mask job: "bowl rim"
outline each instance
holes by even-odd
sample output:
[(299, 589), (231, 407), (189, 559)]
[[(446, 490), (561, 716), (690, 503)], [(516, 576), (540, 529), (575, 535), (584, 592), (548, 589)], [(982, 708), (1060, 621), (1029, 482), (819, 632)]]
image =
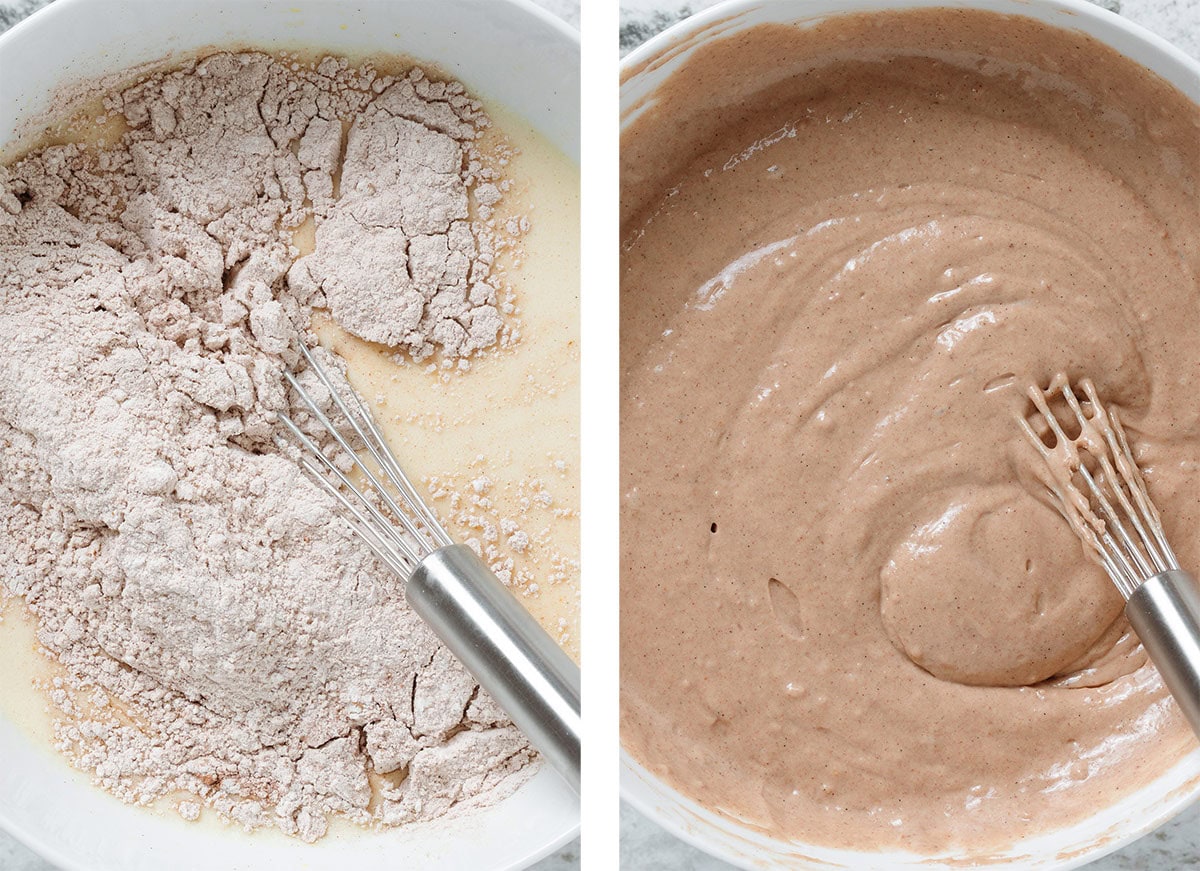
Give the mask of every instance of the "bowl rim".
[[(45, 4), (0, 33), (0, 59), (4, 55), (6, 47), (27, 38), (25, 33), (36, 33), (38, 28), (57, 25), (58, 20), (64, 16), (70, 17), (79, 6), (93, 5), (99, 0), (46, 0)], [(532, 0), (461, 0), (461, 2), (485, 2), (512, 7), (517, 13), (527, 16), (540, 25), (550, 28), (556, 35), (568, 41), (577, 58), (581, 56), (582, 41), (581, 30)], [(54, 110), (50, 108), (23, 120), (16, 128), (13, 141), (20, 142), (24, 137), (24, 129), (42, 121)], [(169, 51), (151, 63), (152, 68), (160, 63), (171, 64), (177, 57), (173, 51)], [(78, 78), (68, 77), (56, 84), (58, 92), (78, 82)], [(581, 156), (577, 149), (574, 154), (564, 150), (570, 160), (579, 165)], [(321, 0), (332, 5), (350, 2), (350, 0)], [(9, 143), (0, 139), (0, 159)], [(187, 57), (190, 52), (182, 52), (177, 56), (181, 59)], [(432, 59), (422, 59), (437, 66), (439, 62)], [(437, 2), (437, 0), (424, 0), (424, 2)], [(253, 39), (246, 44), (252, 46)]]
[[(80, 6), (97, 4), (101, 0), (52, 0), (0, 33), (0, 57), (4, 56), (7, 47), (37, 36), (47, 26), (62, 26), (59, 22), (70, 18)], [(65, 871), (95, 871), (78, 857), (64, 852), (46, 837), (19, 824), (0, 802), (0, 830), (9, 835), (39, 856)], [(549, 28), (556, 37), (567, 41), (578, 58), (581, 48), (581, 32), (577, 27), (532, 0), (486, 0), (489, 4), (506, 5), (540, 25)], [(578, 838), (582, 829), (578, 815), (573, 825), (546, 839), (522, 858), (516, 858), (502, 866), (495, 866), (494, 871), (517, 871), (527, 868)], [(531, 780), (552, 776), (557, 778), (542, 761), (532, 776), (517, 788), (523, 790)], [(39, 123), (51, 111), (24, 119), (15, 131), (16, 142), (22, 138), (22, 126)], [(58, 83), (59, 89), (72, 85), (76, 80), (68, 77)], [(162, 58), (168, 65), (177, 56), (169, 50)], [(578, 165), (580, 156), (564, 152), (568, 158)], [(182, 59), (196, 50), (192, 49), (178, 54)], [(421, 59), (437, 65), (437, 59)], [(252, 46), (256, 40), (249, 38), (246, 44)]]
[[(40, 26), (53, 16), (65, 14), (60, 10), (73, 8), (81, 4), (93, 3), (97, 0), (51, 0), (0, 33), (0, 50), (14, 34), (21, 34), (34, 21)], [(578, 46), (581, 42), (581, 33), (579, 29), (532, 0), (493, 0), (493, 2), (502, 2), (515, 7), (558, 31)]]
[[(620, 65), (622, 88), (626, 76), (635, 77), (638, 70), (646, 62), (723, 20), (772, 3), (775, 0), (722, 0), (716, 4), (680, 20), (635, 48), (622, 58)], [(1200, 61), (1144, 26), (1088, 0), (1013, 0), (1012, 15), (1022, 15), (1022, 9), (1041, 7), (1087, 18), (1097, 19), (1119, 29), (1200, 76)], [(916, 8), (981, 9), (977, 0), (933, 0), (929, 3), (918, 0), (875, 0), (871, 6), (849, 8), (844, 11), (817, 13), (813, 17), (827, 18), (843, 14), (871, 13)], [(704, 38), (720, 39), (725, 33), (721, 31)]]
[[(691, 846), (740, 868), (752, 868), (746, 857), (737, 855), (709, 834), (716, 821), (730, 834), (732, 829), (754, 838), (759, 833), (694, 801), (648, 769), (620, 743), (620, 798), (657, 825)], [(1088, 0), (1013, 0), (1011, 12), (999, 12), (982, 0), (866, 0), (843, 9), (828, 9), (831, 0), (794, 0), (799, 7), (806, 2), (816, 7), (810, 17), (798, 11), (795, 22), (821, 20), (848, 14), (872, 14), (918, 8), (973, 9), (1021, 16), (1035, 7), (1072, 16), (1068, 21), (1091, 19), (1116, 30), (1197, 77), (1196, 93), (1187, 93), (1178, 82), (1171, 83), (1200, 106), (1200, 61), (1145, 27)], [(775, 2), (771, 0), (724, 0), (676, 22), (626, 54), (619, 66), (622, 92), (650, 68), (653, 61), (684, 45), (687, 51), (738, 30), (736, 18)], [(1200, 777), (1195, 777), (1188, 786), (1167, 791), (1169, 799), (1160, 803), (1158, 810), (1113, 837), (1098, 837), (1095, 843), (1045, 867), (1066, 871), (1087, 864), (1118, 850), (1163, 825), (1200, 797)], [(663, 814), (638, 786), (638, 782), (649, 784), (680, 807), (696, 825)], [(888, 853), (838, 850), (848, 861), (887, 860)], [(1174, 771), (1190, 763), (1200, 771), (1200, 754), (1193, 750), (1167, 770)], [(798, 864), (785, 867), (831, 867), (826, 860), (811, 860), (798, 856)], [(625, 100), (621, 103), (622, 132), (637, 113), (626, 113)], [(1090, 35), (1128, 58), (1109, 38)], [(1015, 867), (1016, 858), (996, 867)], [(770, 839), (782, 847), (788, 844), (780, 839)], [(798, 842), (791, 846), (801, 849), (810, 846)], [(730, 30), (718, 26), (729, 20)], [(1061, 30), (1080, 30), (1062, 25)]]
[[(40, 835), (22, 827), (0, 806), (0, 831), (7, 834), (37, 855), (41, 859), (51, 863), (60, 871), (96, 871), (95, 867), (85, 864), (77, 857), (61, 851), (59, 847)], [(520, 859), (515, 859), (504, 866), (497, 866), (490, 871), (523, 871), (578, 838), (580, 834), (580, 824), (578, 820), (573, 827), (546, 841)], [(541, 777), (550, 772), (543, 762), (539, 762), (539, 768), (531, 777)], [(156, 814), (153, 809), (141, 808), (144, 813)]]

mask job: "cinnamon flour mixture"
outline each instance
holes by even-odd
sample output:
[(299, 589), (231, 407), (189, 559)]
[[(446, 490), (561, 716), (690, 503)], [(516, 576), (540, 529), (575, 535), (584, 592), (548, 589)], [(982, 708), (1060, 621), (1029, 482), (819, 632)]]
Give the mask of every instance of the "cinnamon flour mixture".
[[(492, 211), (504, 193), (504, 150), (479, 144), (488, 119), (460, 85), (430, 80), (417, 69), (399, 79), (328, 57), (315, 67), (259, 54), (218, 54), (174, 72), (157, 74), (105, 99), (106, 122), (129, 126), (118, 145), (98, 149), (72, 144), (45, 147), (0, 172), (0, 528), (6, 592), (23, 596), (40, 623), (39, 639), (66, 668), (52, 695), (64, 715), (57, 736), (63, 751), (121, 798), (142, 803), (183, 792), (179, 813), (194, 819), (204, 804), (250, 827), (270, 824), (310, 841), (323, 835), (329, 813), (391, 825), (436, 817), (458, 806), (495, 800), (516, 785), (532, 756), (523, 739), (404, 604), (400, 582), (376, 563), (322, 493), (272, 446), (277, 411), (308, 419), (287, 394), (281, 372), (296, 364), (295, 337), (308, 327), (313, 308), (327, 309), (347, 331), (422, 359), (463, 360), (514, 338), (511, 300), (494, 258), (520, 228), (495, 226)], [(316, 250), (300, 258), (291, 235), (312, 216)]]

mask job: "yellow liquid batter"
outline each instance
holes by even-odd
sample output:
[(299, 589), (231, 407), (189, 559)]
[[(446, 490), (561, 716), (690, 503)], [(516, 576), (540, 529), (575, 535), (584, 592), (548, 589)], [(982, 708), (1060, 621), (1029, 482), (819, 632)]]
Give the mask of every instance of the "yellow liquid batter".
[(28, 734), (41, 749), (51, 750), (53, 746), (53, 717), (48, 699), (37, 687), (46, 685), (60, 670), (58, 666), (38, 651), (35, 622), (25, 610), (21, 599), (14, 597), (0, 604), (0, 657), (4, 670), (4, 679), (0, 684), (0, 716)]

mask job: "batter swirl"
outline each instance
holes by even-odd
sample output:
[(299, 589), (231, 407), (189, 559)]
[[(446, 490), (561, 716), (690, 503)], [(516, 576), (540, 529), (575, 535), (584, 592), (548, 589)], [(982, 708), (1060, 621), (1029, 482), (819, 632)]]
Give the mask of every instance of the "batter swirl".
[(842, 847), (987, 850), (1080, 819), (1166, 770), (1191, 744), (1188, 732), (1121, 616), (1122, 600), (1023, 470), (1031, 464), (1013, 416), (1025, 410), (1024, 385), (1064, 372), (1092, 377), (1108, 404), (1119, 406), (1183, 563), (1200, 566), (1195, 470), (1200, 467), (1200, 109), (1179, 92), (1094, 41), (1021, 18), (942, 10), (845, 18), (809, 29), (763, 26), (700, 48), (623, 138), (622, 421), (622, 741), (646, 766), (695, 799), (776, 835)]

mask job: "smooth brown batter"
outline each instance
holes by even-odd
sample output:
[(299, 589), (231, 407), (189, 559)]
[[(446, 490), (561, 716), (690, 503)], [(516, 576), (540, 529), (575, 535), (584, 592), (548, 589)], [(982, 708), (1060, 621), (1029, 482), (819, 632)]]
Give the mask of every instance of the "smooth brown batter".
[(1037, 458), (1013, 417), (1028, 410), (1025, 384), (1089, 376), (1126, 425), (1182, 564), (1200, 568), (1200, 279), (1200, 108), (1172, 87), (1091, 39), (1017, 17), (937, 10), (848, 17), (807, 29), (766, 25), (702, 46), (622, 138), (622, 739), (629, 751), (656, 774), (701, 803), (780, 837), (849, 848), (961, 849), (969, 857), (1078, 820), (1163, 773), (1194, 741), (1121, 616), (1122, 601), (1028, 471)]

